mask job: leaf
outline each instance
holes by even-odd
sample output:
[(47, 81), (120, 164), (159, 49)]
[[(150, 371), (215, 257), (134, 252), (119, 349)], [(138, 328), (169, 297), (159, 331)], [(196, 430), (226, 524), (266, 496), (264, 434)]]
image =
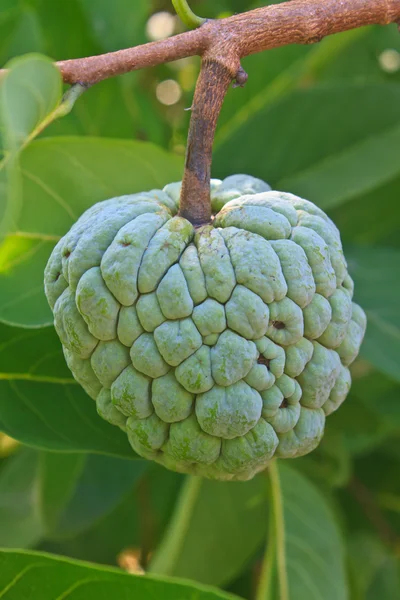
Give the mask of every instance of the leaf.
[(400, 119), (398, 109), (400, 98), (400, 88), (398, 84), (380, 83), (358, 84), (338, 82), (294, 92), (252, 114), (215, 149), (213, 176), (223, 177), (234, 172), (248, 173), (266, 180), (275, 188), (303, 195), (323, 208), (330, 209), (329, 213), (340, 229), (344, 240), (386, 244), (389, 237), (392, 243), (398, 244), (397, 232), (400, 226), (400, 212), (397, 207), (400, 187), (400, 170), (395, 160), (400, 142)]
[(61, 99), (62, 84), (60, 72), (50, 59), (39, 55), (27, 55), (8, 62), (6, 66), (9, 71), (2, 81), (0, 88), (0, 107), (2, 127), (7, 144), (7, 148), (11, 151), (15, 151), (24, 145), (36, 129), (40, 128), (41, 124), (46, 120), (49, 114), (55, 110)]
[(135, 454), (129, 446), (126, 435), (116, 427), (110, 425), (97, 415), (95, 404), (75, 381), (66, 366), (59, 341), (53, 329), (33, 330), (23, 330), (0, 325), (0, 430), (19, 441), (37, 448), (62, 451), (89, 452), (102, 453), (131, 458), (135, 458)]
[(0, 246), (0, 285), (2, 292), (0, 303), (0, 321), (18, 326), (31, 327), (45, 326), (52, 323), (52, 316), (43, 292), (43, 272), (50, 253), (57, 240), (64, 235), (80, 215), (94, 203), (112, 197), (163, 187), (166, 183), (180, 179), (182, 160), (148, 143), (90, 138), (59, 138), (36, 141), (21, 154), (21, 169), (23, 188), (22, 206), (15, 229)]
[(350, 272), (355, 281), (355, 289), (356, 299), (366, 312), (368, 321), (366, 338), (361, 348), (361, 354), (381, 371), (396, 380), (400, 382), (400, 313), (398, 309), (398, 299), (400, 292), (400, 281), (398, 275), (398, 271), (400, 263), (400, 250), (381, 247), (352, 247), (346, 254), (348, 259)]
[(271, 480), (271, 501), (273, 508), (273, 530), (270, 534), (264, 566), (264, 574), (270, 572), (270, 546), (275, 543), (276, 551), (277, 577), (277, 591), (275, 596), (271, 596), (271, 580), (262, 577), (258, 600), (274, 597), (284, 600), (321, 600), (346, 600), (348, 596), (344, 559), (344, 549), (334, 514), (319, 490), (304, 477), (293, 468), (279, 461), (272, 464), (269, 469)]
[(43, 280), (44, 269), (55, 242), (47, 238), (39, 239), (22, 233), (20, 234), (7, 236), (0, 246), (0, 278), (3, 294), (0, 300), (0, 320), (4, 323), (14, 326), (31, 327), (45, 326), (53, 324), (53, 317), (44, 295)]
[[(90, 56), (135, 45), (144, 41), (146, 13), (152, 8), (146, 0), (117, 0), (111, 3), (104, 1), (71, 0), (55, 3), (51, 0), (32, 0), (27, 8), (24, 1), (20, 3), (18, 21), (30, 19), (35, 22), (38, 31), (36, 37), (31, 35), (27, 44), (21, 48), (23, 33), (15, 33), (20, 43), (13, 49), (16, 55), (29, 51), (43, 52), (57, 60)], [(157, 108), (154, 89), (158, 82), (156, 72), (152, 70), (147, 74), (138, 72), (101, 82), (86, 93), (67, 117), (52, 124), (48, 135), (79, 135), (104, 136), (148, 140), (168, 146), (171, 128)], [(150, 77), (155, 84), (146, 84)]]
[(115, 508), (143, 474), (148, 466), (149, 462), (127, 460), (104, 456), (80, 454), (67, 454), (42, 452), (40, 456), (39, 499), (40, 512), (47, 529), (47, 537), (52, 538), (72, 537), (91, 526), (97, 521)]
[(350, 454), (347, 446), (345, 437), (340, 429), (331, 427), (330, 421), (325, 430), (324, 436), (319, 446), (311, 453), (296, 460), (296, 468), (318, 485), (328, 486), (332, 488), (340, 488), (347, 484), (352, 474), (352, 467)]
[(180, 180), (182, 173), (182, 159), (168, 153), (152, 144), (138, 141), (116, 140), (93, 138), (58, 137), (39, 140), (26, 149), (21, 158), (21, 165), (24, 187), (24, 204), (18, 224), (19, 229), (38, 236), (48, 235), (59, 236), (64, 235), (78, 217), (88, 208), (98, 201), (113, 197), (162, 187), (171, 181)]
[[(372, 27), (361, 28), (327, 37), (317, 44), (309, 46), (286, 46), (268, 51), (268, 58), (262, 53), (247, 57), (243, 61), (243, 66), (249, 74), (249, 80), (244, 88), (230, 92), (225, 100), (219, 122), (216, 138), (216, 147), (225, 142), (229, 145), (229, 140), (241, 130), (242, 138), (246, 137), (248, 121), (260, 118), (258, 114), (267, 111), (295, 89), (312, 89), (321, 82), (328, 84), (333, 82), (338, 87), (346, 83), (375, 83), (380, 80), (384, 82), (390, 80), (377, 59), (382, 52), (388, 48), (400, 50), (400, 45), (396, 25), (383, 28)], [(265, 146), (269, 144), (269, 135), (262, 139), (268, 142), (259, 147), (265, 151)], [(391, 76), (390, 81), (398, 81), (396, 73)]]
[(358, 533), (349, 540), (349, 544), (348, 553), (354, 588), (352, 598), (355, 600), (391, 600), (400, 596), (400, 588), (399, 559), (390, 554), (380, 541), (368, 533)]
[(41, 520), (36, 508), (36, 494), (37, 456), (34, 451), (26, 449), (19, 449), (15, 454), (2, 463), (2, 467), (0, 471), (0, 547), (29, 547), (35, 545), (43, 535), (43, 528)]
[(382, 66), (381, 57), (382, 53), (388, 49), (400, 51), (400, 43), (397, 26), (393, 23), (385, 27), (374, 26), (360, 29), (367, 35), (360, 35), (348, 50), (340, 55), (334, 62), (326, 66), (321, 75), (324, 80), (353, 79), (357, 78), (360, 81), (376, 81), (379, 79), (383, 81), (400, 81), (399, 72), (395, 70), (390, 72)]
[[(400, 100), (400, 86), (396, 84), (375, 84), (361, 85), (345, 83), (338, 83), (316, 87), (294, 92), (261, 111), (249, 115), (247, 120), (225, 140), (217, 146), (214, 161), (214, 176), (223, 176), (236, 172), (246, 172), (264, 179), (281, 190), (290, 177), (298, 176), (305, 171), (337, 156), (368, 138), (379, 135), (400, 123), (400, 119), (397, 107)], [(286, 186), (287, 191), (297, 192), (295, 188), (289, 190)], [(320, 198), (309, 198), (316, 202)]]
[(168, 470), (153, 463), (147, 463), (149, 467), (137, 483), (121, 499), (120, 503), (111, 512), (106, 514), (87, 529), (72, 537), (59, 539), (44, 540), (39, 549), (75, 558), (114, 565), (118, 556), (126, 550), (137, 552), (143, 565), (148, 557), (149, 553), (153, 552), (167, 524), (173, 509), (183, 476)]
[(5, 67), (9, 70), (0, 83), (0, 120), (2, 141), (1, 145), (6, 153), (0, 163), (0, 237), (12, 227), (18, 217), (21, 206), (21, 180), (18, 164), (18, 152), (35, 137), (55, 115), (56, 110), (60, 102), (62, 85), (60, 73), (51, 61), (45, 57), (38, 55), (28, 55), (11, 61)]
[[(358, 360), (352, 368), (353, 381), (349, 396), (339, 410), (332, 414), (329, 418), (328, 432), (341, 436), (347, 450), (351, 455), (370, 454), (386, 440), (394, 437), (399, 433), (400, 415), (398, 407), (399, 385), (379, 372), (371, 369), (369, 364)], [(366, 373), (360, 377), (359, 370), (366, 369)]]
[(79, 0), (87, 16), (91, 23), (93, 33), (105, 52), (116, 51), (122, 48), (139, 45), (145, 41), (145, 24), (150, 12), (150, 7), (147, 0), (136, 0), (133, 6), (131, 0), (114, 0), (112, 4), (105, 0), (97, 0), (95, 4), (90, 0)]
[(366, 410), (370, 411), (374, 416), (376, 420), (376, 429), (378, 432), (380, 423), (387, 428), (387, 431), (393, 434), (400, 432), (400, 411), (399, 398), (400, 386), (392, 379), (388, 379), (380, 373), (372, 372), (369, 376), (353, 382), (351, 393), (362, 401)]
[(200, 581), (217, 585), (223, 585), (239, 575), (261, 544), (267, 530), (266, 515), (266, 486), (261, 476), (245, 483), (228, 483), (206, 480), (196, 477), (188, 477), (182, 489), (172, 519), (163, 539), (150, 565), (151, 572), (187, 577)]
[(2, 0), (2, 10), (0, 14), (0, 64), (2, 65), (9, 59), (8, 48), (10, 41), (10, 37), (12, 38), (15, 30), (18, 28), (19, 7), (15, 5), (14, 0)]
[[(28, 3), (11, 0), (2, 0), (0, 19), (0, 66), (4, 65), (9, 58), (30, 52), (40, 52), (59, 60), (89, 56), (138, 44), (144, 41), (146, 13), (150, 10), (147, 0), (136, 0), (133, 4), (127, 0), (118, 0), (111, 4), (107, 2), (87, 2), (87, 7), (83, 7), (84, 0), (71, 0), (55, 3), (51, 0), (32, 0)], [(147, 139), (167, 145), (166, 134), (170, 132), (169, 126), (156, 111), (149, 100), (154, 96), (154, 86), (149, 86), (151, 90), (143, 89), (141, 73), (132, 73), (120, 78), (115, 78), (102, 82), (86, 93), (67, 117), (52, 124), (49, 135), (91, 135)], [(147, 110), (140, 109), (138, 101), (139, 96)], [(149, 135), (155, 129), (160, 131), (156, 137)]]
[(102, 598), (140, 598), (140, 600), (153, 600), (158, 597), (167, 600), (232, 600), (236, 597), (213, 588), (194, 583), (158, 577), (130, 575), (111, 568), (100, 568), (89, 563), (82, 563), (36, 552), (0, 551), (0, 595), (8, 596), (8, 600), (20, 600), (27, 597), (43, 600), (55, 600), (55, 598), (68, 598), (68, 600), (98, 600)]
[(339, 206), (328, 213), (339, 229), (344, 243), (371, 244), (394, 246), (399, 247), (400, 212), (398, 208), (398, 200), (400, 188), (400, 175), (380, 187), (354, 198), (344, 206)]
[(264, 53), (256, 54), (243, 59), (243, 66), (249, 75), (249, 79), (245, 87), (231, 92), (227, 96), (222, 110), (216, 137), (216, 147), (230, 138), (241, 129), (245, 130), (247, 120), (256, 118), (258, 114), (279, 101), (295, 89), (310, 86), (323, 75), (329, 65), (333, 65), (344, 56), (351, 54), (353, 47), (360, 38), (363, 44), (370, 31), (366, 28), (351, 31), (324, 38), (318, 45), (301, 46), (297, 45), (285, 46), (268, 51), (268, 61)]
[(356, 197), (375, 189), (400, 176), (400, 168), (397, 158), (398, 149), (400, 145), (400, 125), (380, 134), (367, 138), (361, 142), (351, 146), (341, 153), (325, 159), (308, 169), (296, 175), (290, 176), (280, 181), (279, 188), (292, 190), (297, 194), (316, 203), (324, 210), (335, 208)]

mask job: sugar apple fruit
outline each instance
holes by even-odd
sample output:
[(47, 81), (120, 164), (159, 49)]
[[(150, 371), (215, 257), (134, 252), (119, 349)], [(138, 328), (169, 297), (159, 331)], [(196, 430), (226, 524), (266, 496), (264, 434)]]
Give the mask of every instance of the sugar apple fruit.
[(196, 230), (188, 220), (177, 216), (181, 183), (172, 183), (161, 189), (102, 201), (87, 210), (54, 249), (45, 271), (45, 289), (68, 365), (77, 381), (96, 402), (99, 415), (125, 431), (134, 450), (141, 456), (156, 461), (173, 470), (223, 480), (246, 480), (265, 467), (273, 457), (293, 458), (312, 451), (322, 438), (326, 416), (338, 408), (348, 393), (351, 382), (349, 367), (357, 355), (366, 329), (366, 314), (352, 301), (353, 283), (347, 271), (338, 230), (325, 213), (312, 203), (288, 193), (273, 191), (262, 180), (240, 174), (221, 181), (213, 179), (211, 187), (213, 222)]

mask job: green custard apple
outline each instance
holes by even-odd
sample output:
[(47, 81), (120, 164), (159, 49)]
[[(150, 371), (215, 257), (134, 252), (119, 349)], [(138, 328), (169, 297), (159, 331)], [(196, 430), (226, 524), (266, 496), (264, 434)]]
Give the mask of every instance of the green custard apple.
[(209, 225), (195, 229), (189, 221), (177, 215), (181, 183), (173, 183), (160, 190), (119, 197), (101, 202), (88, 209), (56, 246), (45, 270), (45, 289), (69, 368), (77, 381), (96, 402), (98, 415), (124, 430), (135, 453), (177, 471), (222, 480), (248, 480), (265, 467), (273, 457), (292, 458), (311, 452), (322, 439), (326, 416), (336, 410), (348, 395), (351, 382), (349, 366), (357, 356), (367, 326), (364, 311), (352, 301), (354, 285), (347, 271), (338, 230), (326, 214), (315, 205), (292, 194), (273, 191), (261, 180), (238, 174), (221, 181), (213, 179), (211, 187), (213, 218)]

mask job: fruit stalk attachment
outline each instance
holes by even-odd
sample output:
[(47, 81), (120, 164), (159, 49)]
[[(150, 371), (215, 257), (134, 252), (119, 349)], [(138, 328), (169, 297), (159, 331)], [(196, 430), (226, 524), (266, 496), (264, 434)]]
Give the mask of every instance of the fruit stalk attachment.
[(185, 167), (182, 185), (179, 214), (190, 221), (196, 227), (210, 222), (211, 216), (210, 183), (213, 141), (218, 118), (226, 93), (240, 66), (238, 59), (234, 59), (231, 65), (217, 58), (205, 56), (202, 61), (201, 71), (198, 79), (193, 101), (186, 153)]

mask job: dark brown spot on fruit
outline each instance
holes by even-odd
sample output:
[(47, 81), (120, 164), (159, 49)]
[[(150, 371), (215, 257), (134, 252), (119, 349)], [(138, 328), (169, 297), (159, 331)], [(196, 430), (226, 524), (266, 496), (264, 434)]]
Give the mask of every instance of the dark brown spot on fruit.
[(269, 370), (270, 363), (270, 359), (268, 359), (260, 355), (260, 356), (257, 361), (258, 365), (259, 364), (265, 365)]
[(285, 328), (285, 324), (281, 321), (272, 321), (272, 324), (274, 328), (280, 330)]

